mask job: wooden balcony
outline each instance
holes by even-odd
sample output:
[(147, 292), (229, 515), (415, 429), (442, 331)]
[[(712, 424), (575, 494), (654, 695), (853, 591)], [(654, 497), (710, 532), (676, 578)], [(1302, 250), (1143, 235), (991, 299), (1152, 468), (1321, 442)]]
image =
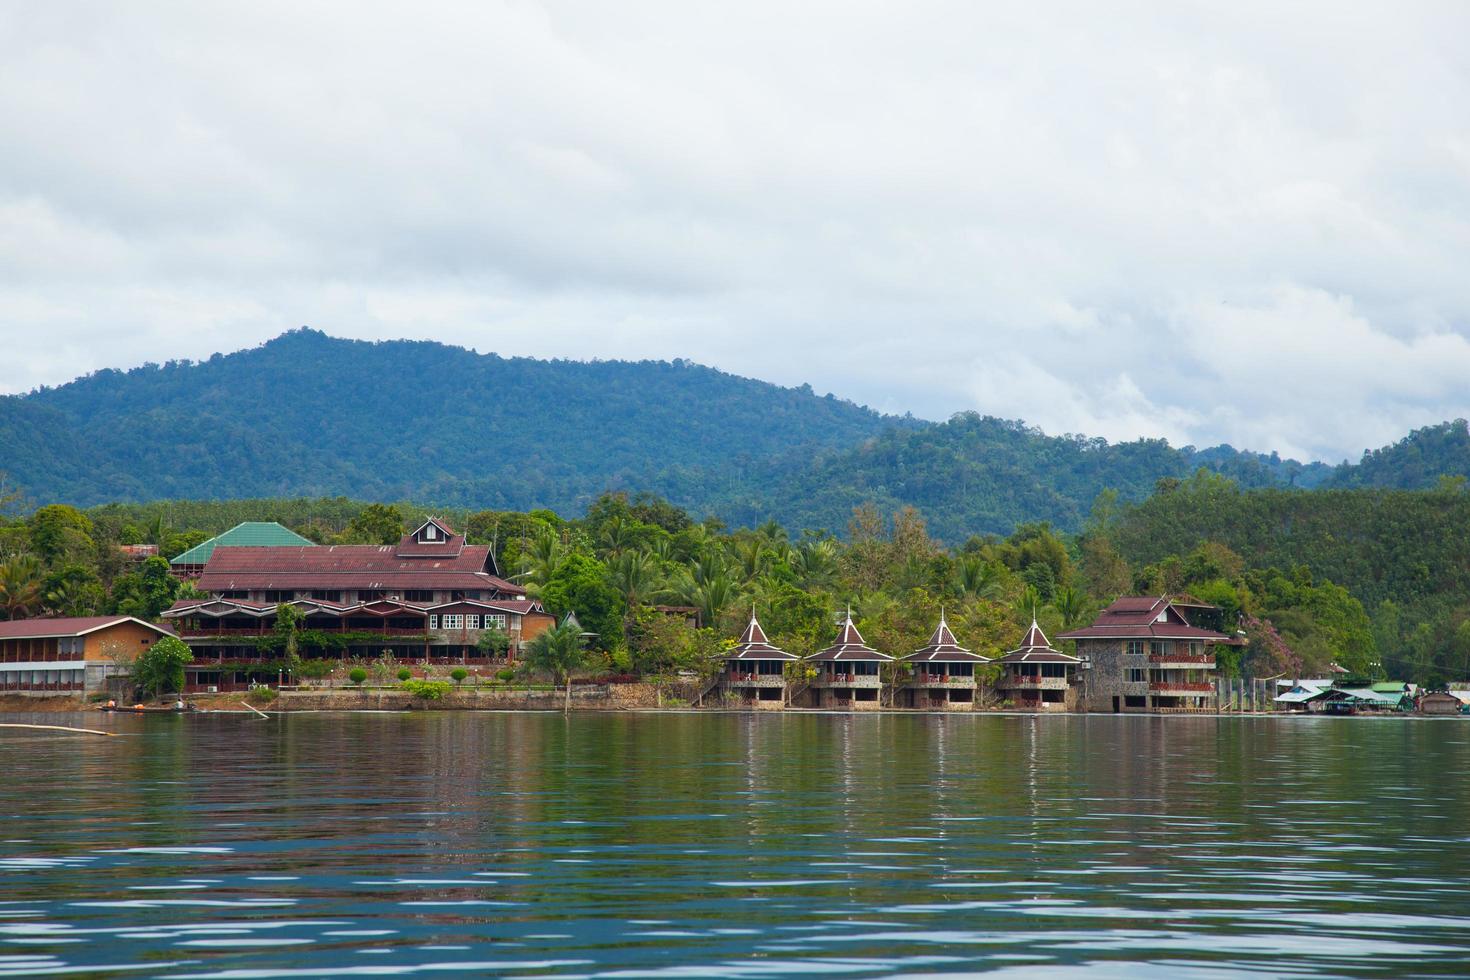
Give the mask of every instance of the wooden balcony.
[(882, 678), (876, 674), (833, 674), (821, 673), (810, 683), (813, 688), (882, 688)]
[(997, 682), (996, 687), (1002, 690), (1016, 689), (1023, 690), (1067, 690), (1070, 685), (1070, 680), (1065, 677), (1048, 677), (1036, 675), (1005, 675)]
[(726, 687), (751, 688), (783, 688), (786, 683), (784, 676), (779, 674), (737, 673), (739, 674), (726, 673), (721, 675), (721, 684)]
[(1161, 653), (1161, 654), (1148, 654), (1148, 662), (1152, 665), (1176, 665), (1182, 667), (1215, 669), (1215, 658), (1213, 654)]
[(934, 688), (957, 689), (974, 689), (978, 686), (974, 676), (949, 675), (924, 673), (920, 672), (913, 675), (908, 682), (908, 686), (916, 688), (930, 689)]

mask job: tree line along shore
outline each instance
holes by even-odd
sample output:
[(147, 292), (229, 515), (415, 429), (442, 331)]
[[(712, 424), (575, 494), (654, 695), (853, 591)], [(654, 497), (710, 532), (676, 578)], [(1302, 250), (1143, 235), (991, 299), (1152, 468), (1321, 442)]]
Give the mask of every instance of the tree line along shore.
[[(1034, 618), (1048, 636), (1061, 636), (1088, 623), (1120, 595), (1186, 595), (1220, 609), (1219, 623), (1241, 642), (1216, 648), (1216, 669), (1222, 677), (1250, 679), (1321, 676), (1335, 665), (1367, 681), (1393, 678), (1431, 689), (1470, 678), (1470, 544), (1459, 530), (1470, 525), (1470, 496), (1460, 480), (1426, 491), (1354, 490), (1301, 492), (1245, 489), (1203, 470), (1188, 480), (1162, 480), (1147, 500), (1129, 505), (1104, 492), (1081, 531), (1068, 535), (1044, 524), (1021, 524), (1011, 533), (940, 543), (912, 507), (888, 513), (860, 504), (840, 532), (787, 529), (773, 522), (737, 529), (697, 518), (652, 495), (605, 494), (574, 519), (546, 511), (438, 511), (473, 545), (487, 549), (497, 570), (557, 622), (574, 612), (584, 637), (572, 674), (656, 678), (708, 674), (743, 631), (754, 608), (772, 645), (803, 659), (830, 645), (838, 614), (848, 609), (869, 645), (902, 655), (923, 647), (942, 615), (967, 647), (991, 658), (1017, 648)], [(390, 545), (412, 529), (426, 508), (335, 499), (186, 502), (77, 508), (53, 504), (6, 516), (0, 524), (0, 618), (126, 616), (154, 624), (179, 602), (204, 595), (169, 562), (241, 520), (274, 520), (315, 544)], [(305, 659), (336, 661), (307, 649)]]

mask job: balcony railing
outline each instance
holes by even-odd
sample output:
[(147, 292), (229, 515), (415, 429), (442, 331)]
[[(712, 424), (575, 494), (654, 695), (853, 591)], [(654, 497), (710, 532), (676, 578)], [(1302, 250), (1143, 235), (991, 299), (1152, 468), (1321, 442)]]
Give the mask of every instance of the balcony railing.
[(925, 687), (936, 687), (940, 686), (962, 688), (977, 686), (974, 676), (953, 675), (926, 673), (921, 672), (914, 675), (909, 683), (914, 686)]
[(1148, 654), (1148, 662), (1154, 664), (1166, 664), (1170, 663), (1214, 666), (1215, 658), (1213, 654), (1165, 653)]
[(722, 675), (723, 683), (729, 686), (752, 687), (784, 687), (786, 682), (783, 675), (776, 674), (743, 673), (727, 673)]
[(1033, 675), (1007, 675), (1002, 677), (996, 686), (1014, 688), (1043, 689), (1066, 689), (1069, 685), (1069, 679), (1065, 677), (1053, 677)]
[(878, 688), (882, 686), (882, 681), (879, 675), (873, 674), (835, 674), (821, 673), (812, 682), (812, 687), (833, 687), (844, 688), (851, 687)]
[(1215, 684), (1208, 682), (1197, 682), (1165, 680), (1167, 681), (1151, 681), (1148, 689), (1152, 692), (1211, 693), (1215, 691)]

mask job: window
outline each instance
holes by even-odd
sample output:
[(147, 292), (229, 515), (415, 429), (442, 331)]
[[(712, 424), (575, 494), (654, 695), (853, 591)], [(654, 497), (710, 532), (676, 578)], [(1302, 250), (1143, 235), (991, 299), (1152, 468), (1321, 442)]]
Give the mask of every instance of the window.
[(431, 614), (428, 618), (428, 630), (437, 630), (439, 627), (439, 616), (436, 614)]
[(425, 541), (435, 541), (438, 539), (437, 528), (434, 524), (430, 523), (424, 527), (422, 536)]
[(1203, 643), (1199, 641), (1191, 641), (1188, 646), (1190, 655), (1199, 656), (1203, 654)]
[(1142, 682), (1146, 681), (1146, 673), (1144, 669), (1140, 668), (1129, 668), (1126, 672), (1126, 680), (1129, 682)]
[(480, 616), (477, 614), (470, 614), (466, 616), (466, 629), (477, 630), (480, 628)]
[(1128, 655), (1142, 656), (1145, 652), (1145, 641), (1141, 640), (1128, 640), (1126, 647), (1126, 651)]
[(449, 630), (458, 630), (462, 628), (463, 624), (463, 616), (458, 614), (444, 614), (443, 619), (444, 629)]
[(405, 590), (403, 597), (404, 601), (409, 602), (425, 603), (434, 601), (434, 594), (432, 590)]
[(311, 598), (320, 601), (341, 602), (341, 592), (337, 590), (312, 590), (310, 594)]
[(485, 628), (496, 628), (505, 631), (507, 618), (505, 614), (500, 614), (485, 614), (484, 617)]

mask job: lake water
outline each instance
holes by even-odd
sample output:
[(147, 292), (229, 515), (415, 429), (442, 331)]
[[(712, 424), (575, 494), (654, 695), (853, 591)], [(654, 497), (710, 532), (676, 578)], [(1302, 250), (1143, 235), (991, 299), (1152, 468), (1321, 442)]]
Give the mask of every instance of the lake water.
[(274, 977), (447, 975), (645, 977), (998, 973), (1013, 976), (1461, 975), (1470, 969), (1470, 725), (1456, 719), (605, 714), (416, 713), (271, 717), (5, 716), (4, 720), (108, 727), (123, 739), (0, 731), (0, 976)]

